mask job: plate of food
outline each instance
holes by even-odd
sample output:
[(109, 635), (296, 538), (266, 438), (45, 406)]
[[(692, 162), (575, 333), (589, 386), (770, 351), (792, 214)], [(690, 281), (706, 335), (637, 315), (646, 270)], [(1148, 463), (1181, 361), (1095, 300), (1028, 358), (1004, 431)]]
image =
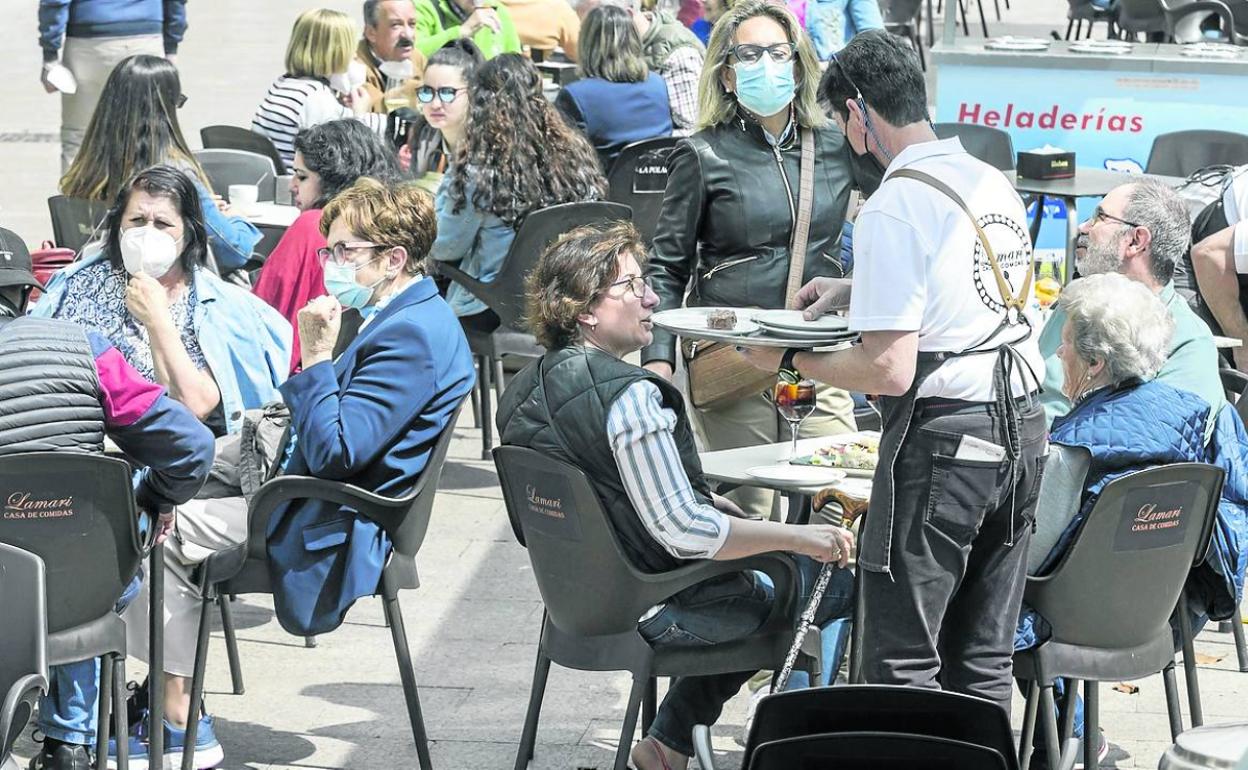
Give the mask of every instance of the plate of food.
[(751, 467), (746, 470), (746, 474), (760, 481), (782, 485), (821, 487), (831, 485), (844, 480), (848, 474), (844, 471), (836, 468), (813, 465), (800, 465), (781, 462), (780, 463)]
[(787, 332), (816, 333), (826, 336), (830, 333), (848, 332), (849, 324), (846, 318), (833, 315), (824, 315), (812, 320), (806, 320), (801, 310), (760, 310), (753, 313), (753, 320), (763, 327)]
[(754, 334), (760, 331), (760, 325), (751, 319), (747, 311), (723, 307), (695, 307), (673, 309), (656, 313), (652, 318), (656, 323), (679, 333), (683, 331), (696, 333), (709, 331), (735, 335), (745, 335)]
[(789, 463), (795, 465), (832, 468), (842, 470), (849, 476), (870, 477), (874, 475), (879, 459), (879, 436), (871, 433), (852, 434), (847, 440), (836, 441), (818, 449), (812, 454), (792, 458)]

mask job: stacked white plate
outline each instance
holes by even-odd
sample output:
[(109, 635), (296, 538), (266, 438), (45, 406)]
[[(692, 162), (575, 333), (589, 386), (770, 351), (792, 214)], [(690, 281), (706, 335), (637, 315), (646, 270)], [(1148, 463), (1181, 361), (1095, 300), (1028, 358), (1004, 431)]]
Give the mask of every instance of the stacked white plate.
[(1186, 57), (1217, 59), (1228, 59), (1232, 60), (1241, 58), (1244, 48), (1228, 44), (1207, 42), (1199, 42), (1183, 45), (1180, 50), (1180, 54)]
[(1082, 41), (1071, 44), (1068, 50), (1075, 53), (1094, 54), (1123, 55), (1131, 53), (1134, 47), (1133, 43), (1127, 41), (1111, 40), (1094, 40), (1090, 41)]
[(985, 44), (985, 48), (992, 50), (1019, 51), (1045, 51), (1050, 47), (1051, 41), (1044, 38), (1006, 35), (988, 40)]
[(783, 337), (818, 342), (833, 342), (856, 336), (849, 329), (847, 319), (839, 316), (828, 315), (809, 321), (804, 318), (802, 311), (790, 310), (760, 310), (753, 313), (753, 320), (764, 330)]

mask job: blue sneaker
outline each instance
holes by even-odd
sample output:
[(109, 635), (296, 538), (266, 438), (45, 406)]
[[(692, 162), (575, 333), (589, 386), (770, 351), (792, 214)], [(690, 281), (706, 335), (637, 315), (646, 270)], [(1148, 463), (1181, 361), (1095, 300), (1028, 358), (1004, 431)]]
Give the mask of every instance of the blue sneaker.
[[(217, 767), (224, 759), (223, 748), (215, 736), (213, 716), (205, 715), (199, 719), (192, 767), (198, 770)], [(146, 717), (138, 723), (128, 736), (129, 766), (132, 770), (150, 770), (148, 722)], [(164, 721), (164, 755), (160, 770), (179, 770), (182, 764), (186, 732)], [(110, 770), (117, 769), (115, 740), (110, 738), (108, 764)]]

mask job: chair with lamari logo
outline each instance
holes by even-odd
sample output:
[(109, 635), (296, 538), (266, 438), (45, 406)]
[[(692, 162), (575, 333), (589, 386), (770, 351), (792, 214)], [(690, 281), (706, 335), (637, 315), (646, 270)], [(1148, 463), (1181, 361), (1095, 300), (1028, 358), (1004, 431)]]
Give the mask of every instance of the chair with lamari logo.
[[(117, 736), (127, 735), (125, 672), (126, 627), (114, 607), (139, 570), (142, 558), (152, 545), (141, 540), (129, 465), (124, 461), (100, 455), (71, 452), (36, 452), (0, 456), (0, 541), (40, 556), (46, 568), (47, 624), (47, 665), (61, 665), (102, 656), (96, 756), (108, 756), (110, 704)], [(127, 767), (126, 740), (118, 741), (118, 767)]]
[[(1052, 689), (1057, 678), (1084, 682), (1085, 736), (1098, 735), (1098, 682), (1139, 679), (1159, 672), (1163, 674), (1172, 738), (1183, 730), (1175, 671), (1175, 645), (1171, 619), (1176, 613), (1186, 663), (1194, 659), (1186, 589), (1189, 573), (1203, 562), (1208, 551), (1225, 474), (1221, 468), (1196, 462), (1160, 466), (1119, 478), (1106, 485), (1060, 562), (1047, 574), (1028, 578), (1024, 601), (1050, 623), (1052, 635), (1038, 646), (1014, 654), (1014, 676), (1030, 683), (1021, 741), (1024, 768), (1028, 764), (1037, 717), (1042, 718), (1048, 756), (1057, 758), (1059, 742)], [(1186, 669), (1193, 725), (1200, 725), (1199, 695), (1194, 664)], [(1097, 767), (1097, 740), (1084, 740), (1084, 766)], [(1062, 738), (1070, 738), (1074, 709), (1066, 707)], [(1075, 686), (1066, 688), (1067, 699), (1074, 698)]]

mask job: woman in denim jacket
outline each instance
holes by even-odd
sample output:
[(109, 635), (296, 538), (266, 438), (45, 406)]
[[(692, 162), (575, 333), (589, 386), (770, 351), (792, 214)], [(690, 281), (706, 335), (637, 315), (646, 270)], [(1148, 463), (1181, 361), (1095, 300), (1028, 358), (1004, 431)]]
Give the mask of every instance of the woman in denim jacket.
[(85, 253), (83, 259), (54, 275), (32, 314), (71, 319), (106, 336), (142, 375), (167, 387), (171, 395), (186, 405), (219, 436), (241, 428), (243, 411), (281, 398), (277, 389), (290, 369), (291, 324), (261, 300), (221, 279), (204, 267), (208, 237), (195, 185), (188, 175), (170, 166), (157, 166), (141, 172), (121, 189), (104, 225), (103, 247)]

